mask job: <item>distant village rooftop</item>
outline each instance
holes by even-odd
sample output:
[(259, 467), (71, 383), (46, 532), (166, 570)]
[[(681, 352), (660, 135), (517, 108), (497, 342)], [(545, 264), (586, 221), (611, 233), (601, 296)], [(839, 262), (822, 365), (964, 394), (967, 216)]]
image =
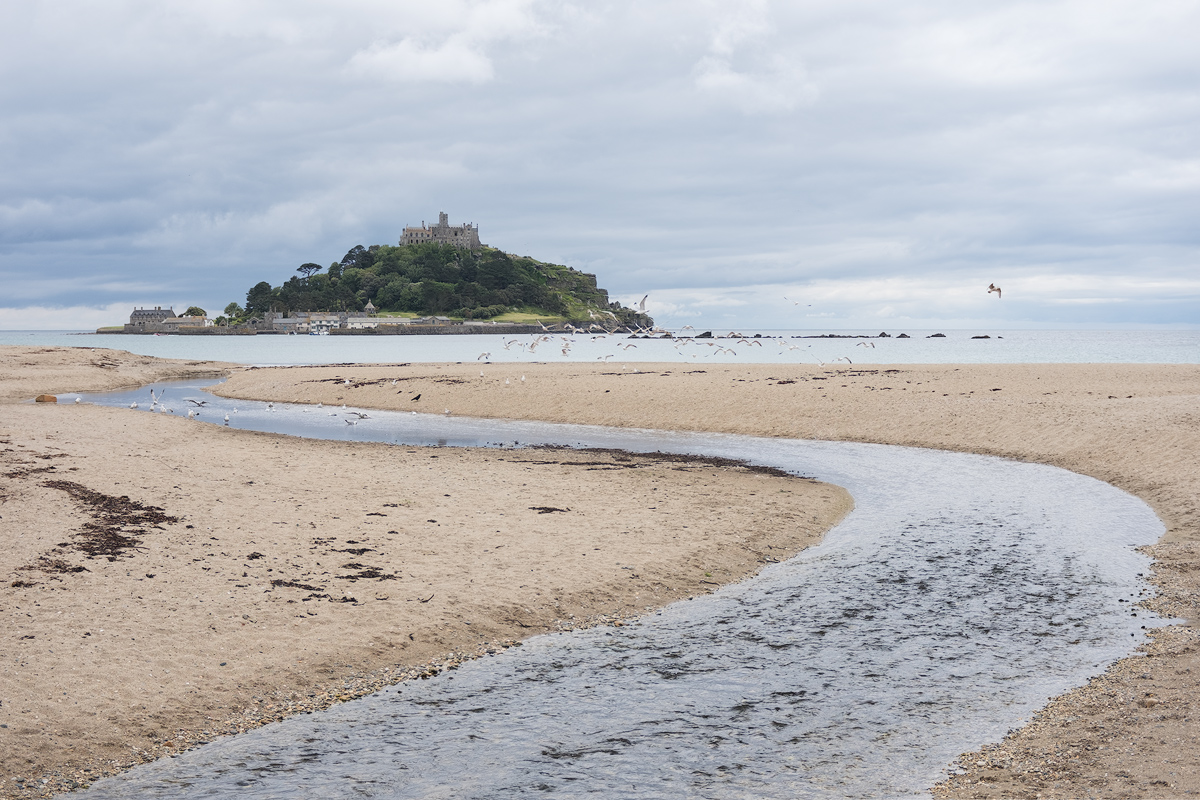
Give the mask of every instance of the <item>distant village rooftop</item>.
[(449, 225), (447, 212), (440, 212), (438, 224), (427, 227), (423, 220), (420, 227), (406, 226), (399, 243), (401, 246), (425, 243), (447, 244), (465, 249), (478, 250), (481, 246), (477, 225), (470, 223), (453, 226)]

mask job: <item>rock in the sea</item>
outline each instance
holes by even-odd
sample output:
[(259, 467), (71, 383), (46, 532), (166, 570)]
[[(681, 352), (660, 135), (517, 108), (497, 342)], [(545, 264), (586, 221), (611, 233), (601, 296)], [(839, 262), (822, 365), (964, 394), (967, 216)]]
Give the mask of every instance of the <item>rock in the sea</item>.
[(57, 403), (58, 398), (54, 395), (46, 394), (41, 394), (36, 397), (35, 402), (42, 403)]

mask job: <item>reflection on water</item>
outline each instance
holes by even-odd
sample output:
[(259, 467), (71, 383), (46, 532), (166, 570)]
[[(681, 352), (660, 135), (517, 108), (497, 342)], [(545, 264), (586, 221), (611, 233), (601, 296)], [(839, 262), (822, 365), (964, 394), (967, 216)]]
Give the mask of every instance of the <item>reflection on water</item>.
[[(313, 436), (425, 444), (548, 443), (711, 454), (768, 464), (846, 486), (857, 508), (821, 545), (714, 595), (674, 604), (634, 625), (536, 637), (521, 648), (466, 665), (432, 680), (402, 685), (319, 714), (278, 723), (96, 784), (87, 797), (271, 797), (490, 798), (499, 796), (774, 798), (907, 796), (922, 794), (956, 754), (1003, 735), (1053, 695), (1082, 682), (1134, 648), (1149, 621), (1118, 602), (1147, 590), (1138, 577), (1148, 562), (1132, 550), (1159, 537), (1161, 525), (1144, 503), (1103, 483), (1053, 468), (970, 455), (892, 447), (470, 420), (376, 412), (353, 426), (323, 409), (224, 400), (175, 385), (168, 392), (209, 400), (202, 413), (219, 421), (227, 412), (239, 425)], [(132, 393), (104, 399), (128, 406)]]

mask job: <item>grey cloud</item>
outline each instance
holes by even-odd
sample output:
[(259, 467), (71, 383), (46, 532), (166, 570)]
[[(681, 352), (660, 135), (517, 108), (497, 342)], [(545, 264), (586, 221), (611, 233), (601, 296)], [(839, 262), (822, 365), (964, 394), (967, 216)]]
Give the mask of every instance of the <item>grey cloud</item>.
[[(1178, 324), (1200, 324), (1197, 289), (1175, 283), (1196, 264), (1200, 177), (1193, 41), (1197, 13), (1186, 5), (959, 3), (584, 3), (498, 0), (432, 7), (421, 3), (125, 5), (38, 5), (0, 12), (0, 142), (0, 274), (9, 290), (0, 305), (72, 305), (146, 299), (143, 281), (151, 274), (164, 294), (220, 308), (259, 279), (280, 282), (304, 261), (330, 262), (354, 245), (396, 241), (401, 227), (446, 210), (454, 219), (476, 221), (490, 244), (600, 272), (601, 284), (618, 293), (677, 292), (664, 320), (712, 310), (688, 293), (739, 292), (758, 302), (780, 286), (806, 287), (844, 280), (876, 292), (889, 279), (927, 288), (923, 297), (861, 302), (914, 315), (922, 303), (944, 320), (1010, 313), (1009, 323), (1159, 321), (1163, 306)], [(1044, 302), (975, 308), (955, 292), (980, 282), (1060, 276), (1127, 286), (1129, 302), (1080, 302), (1071, 280), (1043, 283)], [(833, 303), (832, 325), (862, 317), (848, 298)], [(757, 317), (752, 304), (726, 310)]]

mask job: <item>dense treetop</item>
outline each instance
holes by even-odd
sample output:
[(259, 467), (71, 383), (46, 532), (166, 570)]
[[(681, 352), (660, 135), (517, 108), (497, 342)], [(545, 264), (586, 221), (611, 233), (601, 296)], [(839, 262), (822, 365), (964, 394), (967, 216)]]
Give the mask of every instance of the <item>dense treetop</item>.
[(362, 311), (369, 302), (378, 310), (478, 319), (490, 319), (513, 311), (580, 322), (610, 322), (641, 326), (653, 324), (649, 317), (610, 301), (606, 291), (597, 287), (595, 276), (564, 266), (511, 255), (487, 246), (475, 253), (448, 245), (430, 243), (404, 246), (357, 246), (326, 270), (316, 263), (301, 264), (296, 275), (275, 288), (263, 280), (248, 291), (244, 310), (233, 302), (224, 310), (228, 317), (248, 317), (271, 311)]

